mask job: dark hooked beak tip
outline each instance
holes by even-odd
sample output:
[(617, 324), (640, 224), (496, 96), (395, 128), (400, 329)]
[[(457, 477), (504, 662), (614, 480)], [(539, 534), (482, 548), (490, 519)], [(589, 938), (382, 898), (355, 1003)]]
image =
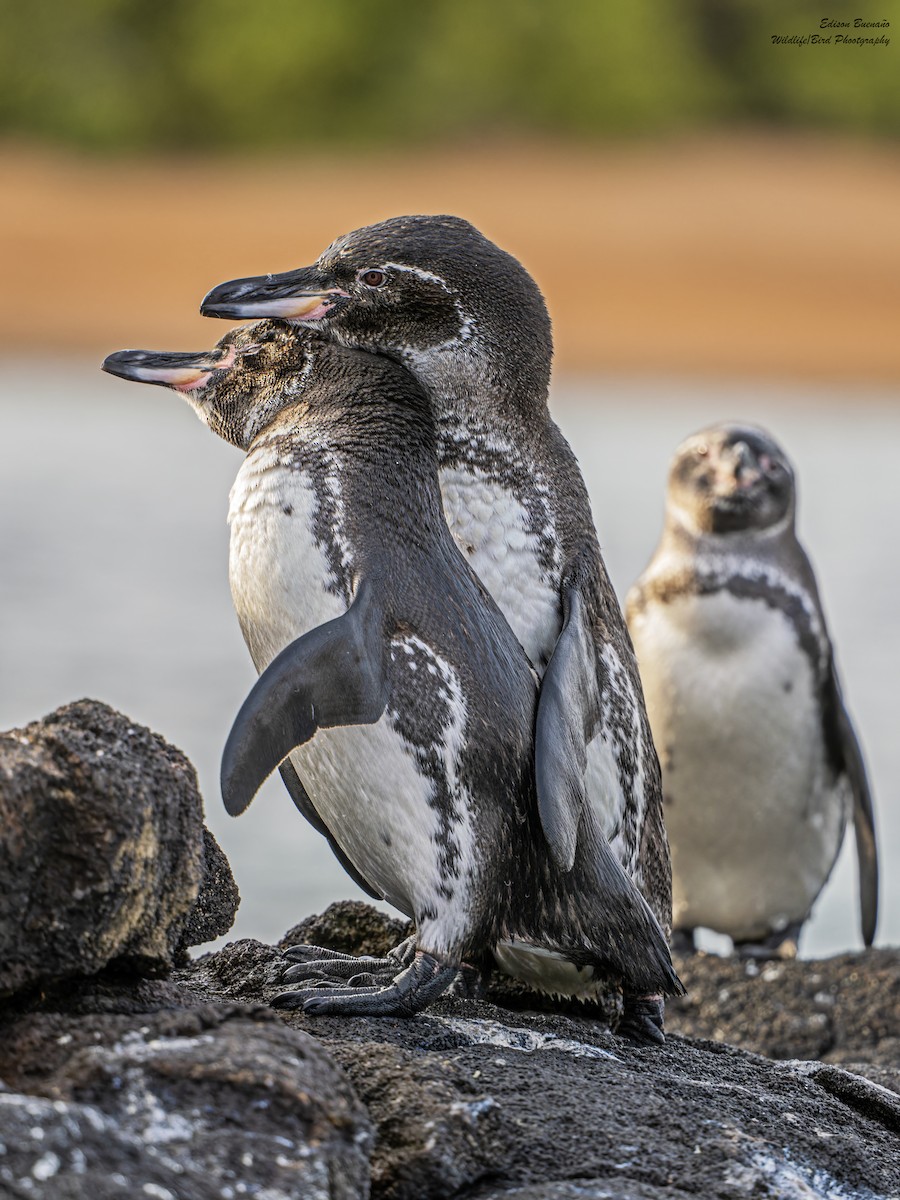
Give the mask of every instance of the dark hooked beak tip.
[(318, 319), (327, 315), (341, 298), (349, 298), (348, 293), (337, 287), (318, 287), (310, 285), (308, 271), (302, 271), (232, 280), (218, 285), (207, 294), (200, 306), (200, 315), (235, 320), (263, 318), (267, 317), (298, 321)]

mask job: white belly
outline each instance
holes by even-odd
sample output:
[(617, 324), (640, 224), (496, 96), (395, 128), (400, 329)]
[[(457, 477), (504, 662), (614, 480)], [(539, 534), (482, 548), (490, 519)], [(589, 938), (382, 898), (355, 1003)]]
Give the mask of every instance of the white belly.
[(440, 484), (445, 518), (456, 542), (502, 612), (539, 674), (543, 673), (555, 645), (561, 626), (558, 566), (549, 571), (540, 564), (538, 535), (528, 530), (528, 516), (515, 496), (482, 472), (453, 468), (440, 470)]
[(273, 451), (265, 449), (251, 453), (241, 468), (231, 492), (229, 518), (231, 529), (229, 571), (233, 602), (255, 665), (260, 673), (280, 651), (302, 634), (346, 612), (350, 598), (343, 595), (330, 560), (313, 535), (318, 501), (308, 476), (279, 461)]
[(470, 898), (475, 892), (475, 841), (468, 809), (461, 805), (453, 831), (465, 868), (459, 877), (449, 881), (441, 868), (439, 846), (442, 835), (438, 813), (431, 805), (433, 783), (417, 771), (413, 752), (385, 714), (375, 725), (319, 730), (309, 744), (294, 751), (291, 758), (319, 813), (349, 858), (384, 899), (417, 921), (418, 944), (436, 954), (446, 953), (465, 935), (470, 919)]
[(786, 617), (760, 600), (738, 599), (723, 591), (704, 596), (685, 596), (648, 608), (631, 623), (652, 729), (663, 767), (666, 825), (672, 850), (674, 925), (681, 928), (709, 927), (743, 941), (806, 917), (831, 868), (843, 835), (846, 803), (827, 780), (820, 710), (816, 702), (812, 667)]

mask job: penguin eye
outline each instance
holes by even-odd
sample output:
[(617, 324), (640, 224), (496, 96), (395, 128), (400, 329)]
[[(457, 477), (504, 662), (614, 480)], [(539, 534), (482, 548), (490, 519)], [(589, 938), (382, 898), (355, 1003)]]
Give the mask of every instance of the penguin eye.
[(386, 273), (378, 269), (365, 269), (357, 273), (357, 280), (368, 287), (375, 288), (382, 287), (387, 280)]

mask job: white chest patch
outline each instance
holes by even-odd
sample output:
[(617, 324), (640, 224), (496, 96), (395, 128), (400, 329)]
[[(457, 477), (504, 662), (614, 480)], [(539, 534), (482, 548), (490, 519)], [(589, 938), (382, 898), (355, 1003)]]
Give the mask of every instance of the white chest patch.
[(231, 528), (229, 574), (234, 605), (255, 665), (260, 673), (284, 647), (304, 633), (346, 612), (349, 598), (343, 597), (325, 549), (314, 537), (319, 502), (308, 475), (292, 467), (289, 459), (280, 460), (273, 448), (263, 448), (248, 455), (234, 483), (230, 497), (229, 520)]
[(561, 626), (558, 567), (549, 572), (542, 568), (538, 535), (529, 531), (527, 514), (514, 494), (477, 469), (443, 468), (439, 476), (445, 519), (460, 549), (503, 613), (516, 636), (539, 673), (543, 673), (558, 637)]
[(683, 928), (705, 926), (746, 941), (805, 917), (829, 873), (841, 842), (846, 814), (843, 793), (828, 783), (821, 721), (812, 668), (787, 617), (761, 599), (739, 598), (724, 590), (710, 594), (681, 596), (666, 603), (653, 603), (631, 622), (653, 734), (663, 767), (666, 825), (672, 850), (675, 926)]

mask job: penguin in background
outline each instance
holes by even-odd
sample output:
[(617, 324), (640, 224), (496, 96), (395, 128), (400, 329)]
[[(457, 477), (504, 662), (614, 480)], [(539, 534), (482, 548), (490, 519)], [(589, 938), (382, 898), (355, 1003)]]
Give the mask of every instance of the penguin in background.
[[(391, 973), (384, 986), (307, 987), (285, 993), (277, 1003), (320, 1013), (410, 1015), (459, 982), (481, 974), (494, 962), (549, 990), (585, 994), (613, 978), (624, 983), (623, 1031), (645, 1042), (661, 1040), (652, 997), (681, 991), (659, 923), (611, 850), (598, 822), (585, 821), (573, 862), (562, 872), (547, 842), (536, 799), (532, 755), (537, 686), (532, 666), (501, 613), (453, 541), (443, 516), (437, 478), (436, 431), (429, 401), (409, 372), (385, 357), (345, 348), (271, 320), (229, 332), (212, 353), (184, 354), (125, 351), (107, 357), (103, 369), (128, 379), (170, 386), (181, 393), (213, 431), (248, 452), (231, 493), (230, 580), (236, 611), (260, 678), (238, 715), (223, 756), (223, 795), (229, 812), (243, 812), (265, 777), (280, 764), (296, 804), (329, 840), (353, 878), (416, 922), (415, 944), (376, 966)], [(334, 974), (345, 979), (371, 964), (334, 955)], [(316, 979), (303, 952), (291, 980)]]
[[(437, 421), (437, 459), (444, 517), (461, 551), (499, 607), (541, 678), (535, 741), (538, 804), (545, 836), (559, 869), (564, 872), (581, 852), (582, 832), (597, 824), (665, 929), (671, 919), (671, 869), (662, 813), (661, 780), (632, 645), (601, 555), (586, 489), (575, 456), (548, 412), (547, 398), (552, 352), (551, 322), (538, 286), (521, 264), (460, 217), (420, 215), (396, 217), (339, 237), (314, 264), (291, 271), (232, 280), (214, 287), (201, 304), (202, 314), (229, 319), (279, 317), (298, 333), (310, 327), (336, 343), (386, 355), (403, 364), (425, 389)], [(507, 969), (514, 973), (514, 948), (506, 949)], [(664, 1012), (660, 997), (655, 1018), (661, 1030)]]
[(674, 946), (693, 950), (695, 928), (705, 927), (730, 936), (739, 955), (762, 958), (795, 956), (802, 928), (835, 863), (852, 811), (858, 861), (861, 932), (866, 947), (874, 942), (878, 902), (878, 863), (873, 803), (862, 752), (842, 696), (831, 643), (812, 567), (795, 534), (795, 475), (786, 454), (768, 433), (752, 426), (725, 422), (702, 430), (678, 446), (669, 473), (664, 532), (651, 561), (628, 595), (626, 612), (641, 671), (652, 726), (663, 767), (666, 822), (672, 852)]

